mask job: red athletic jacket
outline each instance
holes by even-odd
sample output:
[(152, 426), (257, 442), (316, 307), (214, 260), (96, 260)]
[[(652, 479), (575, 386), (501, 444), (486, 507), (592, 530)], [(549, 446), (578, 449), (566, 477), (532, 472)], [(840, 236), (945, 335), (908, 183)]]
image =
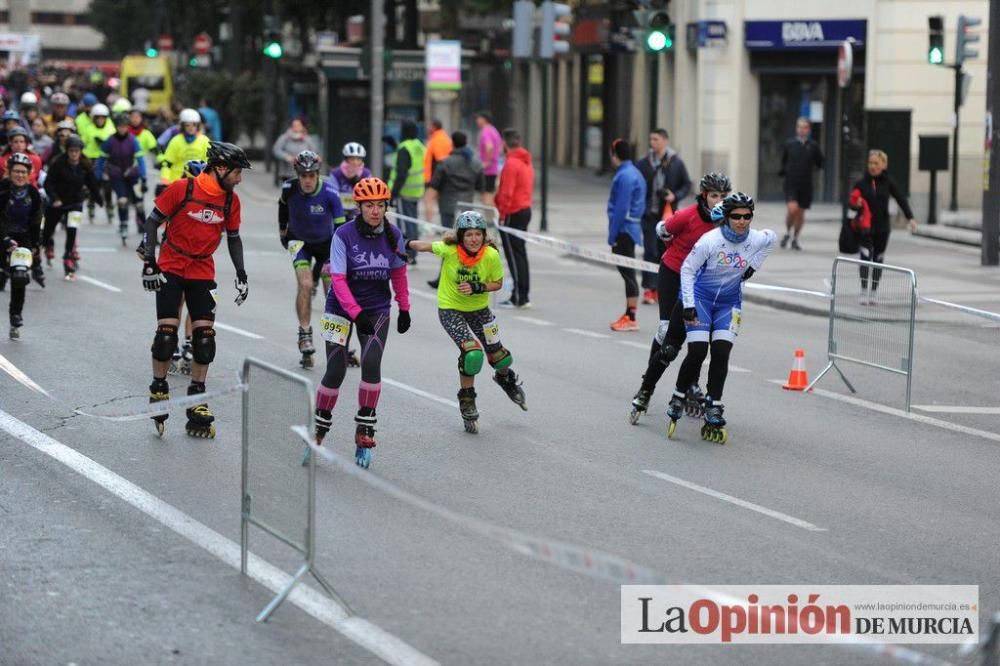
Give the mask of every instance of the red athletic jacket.
[(665, 222), (666, 231), (674, 236), (661, 258), (662, 263), (675, 272), (680, 273), (681, 266), (695, 244), (703, 235), (717, 226), (713, 223), (705, 221), (699, 212), (700, 203), (696, 203), (681, 209)]
[(504, 166), (500, 174), (498, 190), (494, 200), (501, 218), (505, 218), (511, 214), (531, 207), (534, 177), (531, 154), (525, 148), (517, 148), (508, 152)]

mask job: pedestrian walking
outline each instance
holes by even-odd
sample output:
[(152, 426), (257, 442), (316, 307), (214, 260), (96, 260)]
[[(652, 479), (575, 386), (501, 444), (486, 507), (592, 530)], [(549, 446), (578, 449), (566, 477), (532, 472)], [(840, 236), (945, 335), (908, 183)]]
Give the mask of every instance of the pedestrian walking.
[(279, 136), (272, 147), (272, 153), (277, 163), (278, 172), (282, 180), (296, 176), (294, 170), (296, 157), (303, 151), (319, 152), (310, 137), (303, 121), (297, 118), (291, 121), (288, 129)]
[[(453, 150), (452, 139), (444, 129), (441, 121), (437, 119), (432, 119), (430, 125), (430, 132), (428, 137), (424, 159), (424, 178), (425, 184), (429, 184), (439, 164), (449, 156)], [(425, 212), (428, 220), (433, 219), (435, 198), (436, 192), (428, 187), (425, 191)]]
[[(889, 158), (883, 150), (872, 150), (868, 153), (867, 174), (855, 183), (850, 195), (849, 204), (860, 212), (852, 226), (859, 237), (860, 256), (862, 260), (883, 264), (891, 229), (888, 205), (890, 197), (895, 199), (906, 218), (911, 231), (917, 227), (909, 203), (887, 171)], [(869, 266), (860, 266), (861, 305), (874, 305), (882, 271), (878, 269), (872, 270), (869, 285)]]
[(784, 178), (784, 188), (787, 209), (786, 216), (786, 232), (780, 243), (782, 249), (787, 247), (790, 241), (792, 250), (800, 250), (799, 237), (804, 223), (805, 213), (811, 206), (813, 195), (813, 177), (814, 169), (822, 169), (824, 165), (824, 158), (817, 143), (811, 136), (811, 124), (807, 117), (799, 117), (796, 123), (796, 135), (785, 143), (779, 175)]
[[(531, 210), (534, 182), (534, 172), (531, 153), (522, 146), (522, 137), (516, 129), (508, 128), (503, 131), (503, 148), (506, 158), (505, 165), (499, 176), (499, 184), (495, 202), (500, 217), (499, 225), (526, 232), (531, 219)], [(513, 283), (513, 287), (510, 299), (501, 303), (501, 307), (530, 308), (530, 272), (525, 240), (507, 233), (502, 245)]]
[(478, 156), (484, 167), (484, 189), (482, 193), (482, 203), (489, 206), (494, 206), (500, 159), (503, 148), (503, 142), (500, 133), (493, 124), (490, 115), (481, 110), (476, 116), (476, 122), (480, 132), (478, 142)]
[[(614, 254), (634, 258), (636, 245), (642, 241), (641, 222), (646, 204), (646, 188), (644, 178), (636, 166), (631, 162), (632, 154), (631, 145), (625, 140), (620, 138), (613, 141), (611, 147), (611, 162), (616, 171), (612, 184), (607, 207), (608, 221), (608, 242)], [(619, 265), (618, 269), (625, 282), (626, 310), (620, 318), (610, 324), (611, 330), (618, 332), (638, 331), (639, 327), (636, 316), (639, 288), (634, 269)]]
[[(658, 128), (650, 132), (649, 141), (650, 150), (644, 158), (635, 162), (645, 181), (647, 201), (642, 221), (643, 260), (657, 264), (664, 251), (664, 243), (656, 234), (657, 223), (673, 214), (691, 191), (691, 181), (684, 162), (669, 145), (669, 135), (666, 129)], [(658, 298), (656, 273), (643, 271), (641, 280), (643, 291), (642, 299), (644, 304), (655, 304)]]

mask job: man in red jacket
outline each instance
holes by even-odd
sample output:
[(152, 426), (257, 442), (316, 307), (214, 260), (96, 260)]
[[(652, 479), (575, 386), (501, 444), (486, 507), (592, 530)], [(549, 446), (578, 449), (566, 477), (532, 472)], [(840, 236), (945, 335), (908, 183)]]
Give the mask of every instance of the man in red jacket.
[[(503, 133), (503, 147), (506, 159), (500, 178), (495, 203), (499, 213), (501, 225), (523, 231), (527, 230), (531, 217), (531, 209), (534, 181), (534, 173), (531, 154), (521, 146), (522, 139), (519, 131), (508, 128)], [(500, 303), (501, 307), (530, 308), (529, 293), (530, 279), (525, 240), (507, 233), (503, 239), (503, 246), (514, 285), (510, 300)]]
[(681, 209), (665, 221), (657, 224), (656, 232), (666, 244), (666, 249), (662, 255), (658, 273), (658, 288), (660, 323), (651, 346), (647, 368), (642, 378), (642, 385), (633, 399), (630, 421), (633, 425), (637, 424), (641, 414), (647, 410), (651, 395), (670, 362), (678, 355), (686, 337), (686, 331), (682, 317), (682, 306), (679, 300), (681, 266), (695, 244), (703, 235), (717, 226), (711, 215), (712, 210), (731, 190), (730, 180), (724, 174), (713, 172), (703, 176), (699, 185), (699, 193), (694, 204)]

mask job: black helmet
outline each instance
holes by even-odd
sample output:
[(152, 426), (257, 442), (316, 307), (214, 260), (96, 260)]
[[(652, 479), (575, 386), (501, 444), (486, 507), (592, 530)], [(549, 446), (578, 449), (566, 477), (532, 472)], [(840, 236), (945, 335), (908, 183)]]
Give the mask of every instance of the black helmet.
[(12, 138), (16, 136), (21, 136), (28, 140), (30, 139), (28, 132), (24, 128), (20, 126), (16, 126), (7, 131), (6, 135), (8, 142)]
[(84, 147), (84, 143), (81, 137), (75, 134), (73, 134), (68, 137), (65, 144), (65, 148), (67, 151), (72, 148), (77, 148), (82, 150)]
[(112, 119), (115, 126), (129, 125), (129, 116), (127, 112), (118, 112), (113, 115)]
[(746, 208), (753, 212), (755, 205), (753, 198), (749, 195), (742, 192), (733, 192), (725, 197), (722, 203), (722, 208), (726, 219), (733, 210), (741, 208)]
[(712, 192), (727, 193), (731, 191), (732, 187), (730, 179), (725, 174), (718, 172), (710, 172), (701, 178), (699, 185), (701, 192)]
[(8, 169), (12, 168), (15, 165), (24, 165), (30, 173), (33, 166), (30, 157), (23, 153), (14, 153), (10, 158), (8, 165)]
[(225, 142), (213, 142), (210, 143), (207, 153), (207, 167), (219, 166), (223, 166), (231, 168), (251, 169), (252, 167), (243, 149), (234, 144)]
[(294, 165), (296, 173), (300, 176), (307, 173), (320, 171), (321, 159), (318, 154), (310, 150), (304, 150), (296, 156)]

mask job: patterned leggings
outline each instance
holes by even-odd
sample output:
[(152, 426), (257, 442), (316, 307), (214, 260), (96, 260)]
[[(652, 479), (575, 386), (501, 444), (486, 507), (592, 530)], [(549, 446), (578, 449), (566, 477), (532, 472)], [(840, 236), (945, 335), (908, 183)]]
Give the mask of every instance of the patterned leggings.
[(492, 342), (488, 342), (487, 338), (486, 327), (491, 324), (496, 325), (494, 316), (488, 307), (477, 311), (466, 312), (450, 309), (439, 309), (439, 319), (443, 327), (456, 345), (461, 349), (463, 343), (477, 339), (483, 346), (487, 354), (494, 353), (502, 348), (498, 333), (489, 335)]

